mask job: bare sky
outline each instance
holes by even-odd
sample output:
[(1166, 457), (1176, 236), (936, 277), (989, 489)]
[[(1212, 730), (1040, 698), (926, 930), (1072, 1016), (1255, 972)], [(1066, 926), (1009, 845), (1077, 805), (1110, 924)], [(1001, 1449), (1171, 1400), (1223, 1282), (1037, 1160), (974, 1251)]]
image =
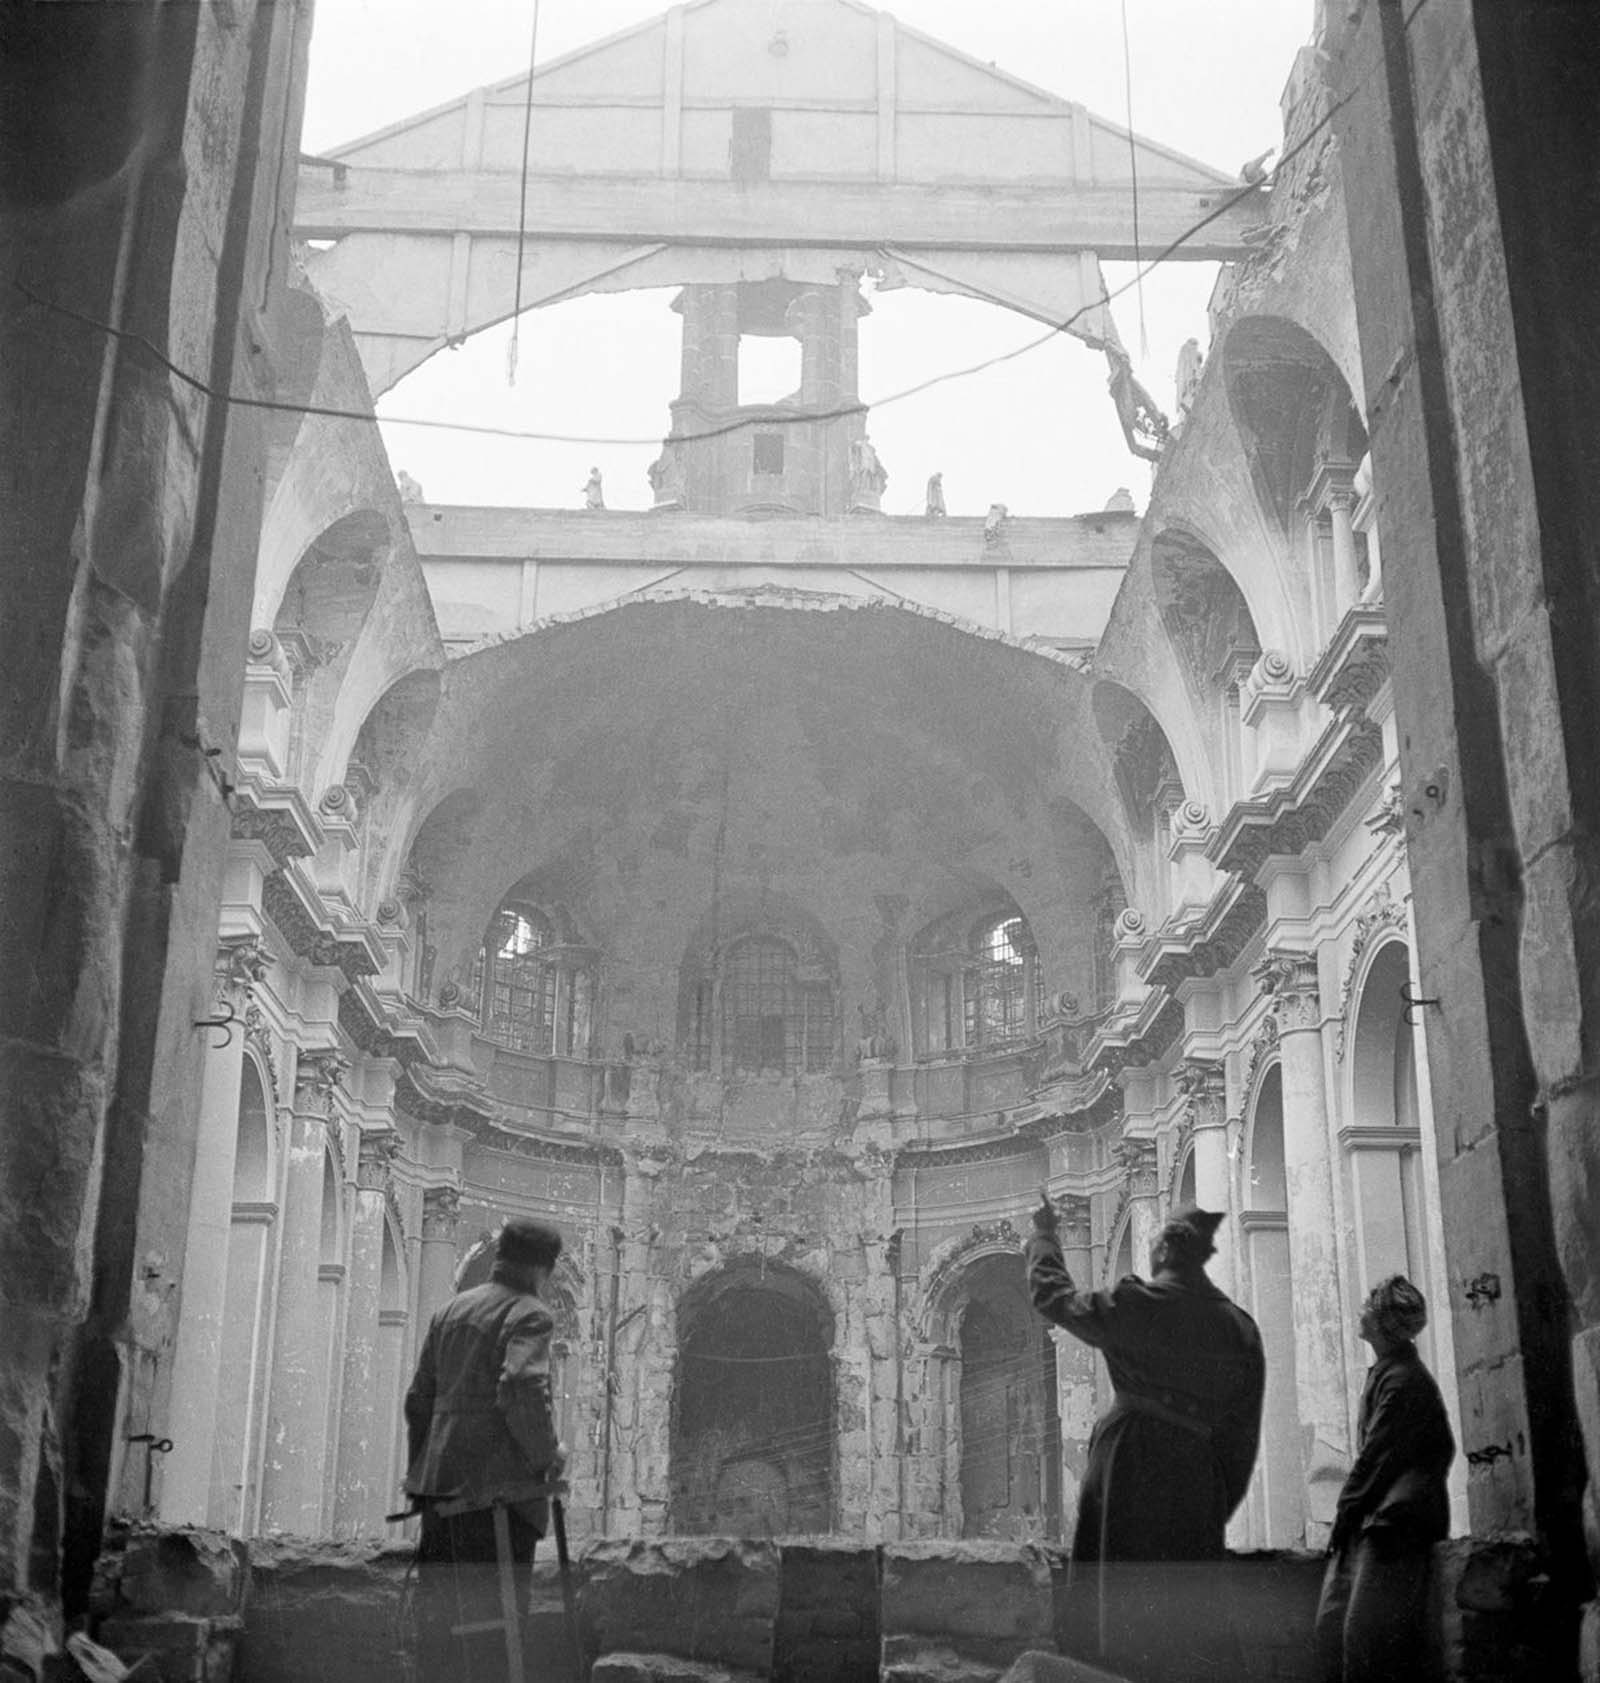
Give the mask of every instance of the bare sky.
[[(1126, 451), (1106, 393), (1104, 360), (1066, 335), (1015, 362), (873, 411), (868, 427), (891, 479), (883, 504), (888, 513), (921, 512), (924, 479), (940, 468), (951, 513), (980, 513), (997, 500), (1024, 514), (1067, 514), (1100, 507), (1120, 484), (1143, 506), (1149, 470)], [(436, 356), (384, 398), (379, 411), (611, 438), (664, 434), (678, 373), (678, 318), (665, 308), (671, 293), (654, 291), (573, 300), (524, 317), (516, 387), (506, 384), (506, 326)], [(1135, 131), (1228, 172), (1280, 141), (1279, 97), (1297, 52), (1312, 33), (1312, 0), (1128, 0)], [(304, 149), (319, 152), (525, 69), (534, 0), (317, 0)], [(1120, 0), (904, 0), (889, 8), (902, 22), (1122, 123), (1125, 104)], [(577, 507), (590, 464), (602, 467), (610, 507), (648, 507), (645, 471), (654, 447), (500, 442), (385, 425), (391, 462), (416, 476), (431, 501)], [(878, 296), (861, 333), (861, 392), (868, 403), (941, 372), (979, 361), (1038, 336), (1038, 324), (970, 300), (903, 291)], [(1122, 336), (1155, 400), (1170, 410), (1177, 350), (1191, 334), (1206, 344), (1205, 308), (1215, 266), (1175, 263), (1143, 282), (1145, 358), (1141, 359), (1140, 303), (1131, 291), (1112, 306)], [(541, 0), (537, 57), (541, 63), (660, 13), (661, 0)], [(1114, 289), (1132, 270), (1105, 266)], [(770, 5), (778, 27), (784, 0), (747, 0)]]

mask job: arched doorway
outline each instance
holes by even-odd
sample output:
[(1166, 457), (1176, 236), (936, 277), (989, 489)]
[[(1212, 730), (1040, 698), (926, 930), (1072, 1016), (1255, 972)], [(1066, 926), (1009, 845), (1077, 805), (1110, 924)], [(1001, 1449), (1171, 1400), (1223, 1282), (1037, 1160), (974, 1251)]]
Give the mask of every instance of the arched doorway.
[(669, 1465), (671, 1528), (681, 1533), (756, 1536), (829, 1531), (833, 1522), (835, 1413), (832, 1315), (816, 1285), (797, 1271), (768, 1264), (739, 1264), (697, 1282), (679, 1303), (679, 1345), (671, 1411)]
[(1268, 1547), (1289, 1547), (1303, 1542), (1305, 1526), (1305, 1483), (1296, 1376), (1293, 1286), (1290, 1263), (1281, 1066), (1274, 1061), (1261, 1078), (1250, 1119), (1245, 1210), (1242, 1223), (1246, 1235), (1250, 1309), (1259, 1326), (1267, 1356), (1261, 1440), (1251, 1505), (1258, 1532), (1253, 1541)]
[(1060, 1432), (1056, 1393), (1054, 1351), (1045, 1326), (1029, 1302), (1021, 1260), (1012, 1254), (981, 1257), (968, 1271), (959, 1328), (961, 1457), (960, 1474), (964, 1536), (1033, 1540), (1060, 1535)]
[(259, 1488), (256, 1443), (263, 1384), (261, 1338), (265, 1276), (276, 1206), (272, 1202), (271, 1130), (266, 1087), (254, 1058), (246, 1054), (242, 1063), (227, 1264), (225, 1307), (222, 1323), (216, 1418), (207, 1523), (240, 1535), (254, 1529)]

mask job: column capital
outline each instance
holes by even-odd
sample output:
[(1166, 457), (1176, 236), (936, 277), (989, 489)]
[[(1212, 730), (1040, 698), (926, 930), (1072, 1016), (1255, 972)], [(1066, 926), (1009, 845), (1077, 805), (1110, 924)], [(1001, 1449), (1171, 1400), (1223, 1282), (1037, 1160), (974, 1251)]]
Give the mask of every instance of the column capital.
[(1070, 1194), (1054, 1200), (1060, 1221), (1060, 1242), (1065, 1250), (1089, 1251), (1092, 1246), (1092, 1202), (1089, 1197)]
[(391, 1182), (391, 1164), (400, 1147), (400, 1136), (393, 1128), (373, 1131), (363, 1131), (360, 1137), (357, 1162), (357, 1190), (387, 1193)]
[(1156, 1144), (1154, 1140), (1124, 1137), (1114, 1148), (1113, 1153), (1124, 1169), (1129, 1199), (1156, 1198), (1159, 1189)]
[(1253, 973), (1263, 992), (1273, 997), (1281, 1033), (1315, 1029), (1320, 1026), (1320, 992), (1316, 953), (1272, 948)]
[(325, 1119), (331, 1115), (332, 1099), (350, 1068), (349, 1061), (335, 1049), (300, 1050), (297, 1058), (295, 1082), (295, 1108), (297, 1112), (319, 1116)]
[(429, 1187), (424, 1193), (422, 1211), (422, 1237), (424, 1241), (455, 1241), (459, 1216), (460, 1190), (452, 1186)]
[(274, 961), (259, 932), (249, 932), (219, 938), (214, 959), (214, 974), (217, 997), (237, 1005), (248, 1003), (255, 985), (262, 981)]
[(1184, 1059), (1175, 1073), (1175, 1081), (1186, 1100), (1186, 1113), (1190, 1126), (1197, 1130), (1224, 1126), (1226, 1122), (1226, 1083), (1224, 1066), (1220, 1060), (1193, 1057)]

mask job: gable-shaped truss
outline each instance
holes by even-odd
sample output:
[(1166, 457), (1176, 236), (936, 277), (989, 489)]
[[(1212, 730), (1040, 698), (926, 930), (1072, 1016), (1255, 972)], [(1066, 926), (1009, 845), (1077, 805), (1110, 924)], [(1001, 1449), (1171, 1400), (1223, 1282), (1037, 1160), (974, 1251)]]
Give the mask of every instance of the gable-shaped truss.
[[(553, 61), (527, 76), (491, 85), (302, 164), (297, 201), (297, 235), (336, 243), (309, 261), (318, 288), (349, 314), (375, 394), (381, 393), (438, 349), (526, 308), (597, 291), (772, 278), (823, 284), (871, 270), (883, 283), (973, 296), (1070, 329), (1097, 346), (1114, 342), (1098, 262), (1135, 256), (1132, 180), (1136, 159), (1142, 253), (1149, 256), (1213, 217), (1178, 255), (1212, 261), (1237, 255), (1260, 206), (1227, 175), (1139, 137), (1100, 117), (904, 26), (855, 0), (692, 0), (651, 21)], [(524, 117), (531, 121), (527, 193), (521, 204)], [(519, 217), (524, 226), (520, 290), (517, 271)]]

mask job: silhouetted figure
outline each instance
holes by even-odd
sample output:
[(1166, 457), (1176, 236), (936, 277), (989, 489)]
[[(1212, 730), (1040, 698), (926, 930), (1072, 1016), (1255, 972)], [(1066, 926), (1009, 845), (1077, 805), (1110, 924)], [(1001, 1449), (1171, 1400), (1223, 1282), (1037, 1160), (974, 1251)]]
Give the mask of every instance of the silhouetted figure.
[[(418, 1548), (421, 1675), (430, 1682), (462, 1674), (463, 1650), (451, 1633), (452, 1626), (498, 1619), (499, 1606), (492, 1504), (495, 1498), (538, 1479), (558, 1477), (565, 1459), (555, 1429), (548, 1367), (553, 1320), (539, 1295), (563, 1247), (560, 1232), (540, 1222), (518, 1219), (502, 1227), (489, 1281), (459, 1293), (432, 1317), (404, 1407), (408, 1436), (407, 1492), (422, 1515)], [(548, 1502), (542, 1498), (515, 1503), (508, 1511), (512, 1549), (522, 1579), (548, 1521)], [(475, 1683), (504, 1675), (503, 1632), (491, 1631), (471, 1638), (468, 1668)], [(483, 1504), (447, 1518), (434, 1511), (440, 1503), (464, 1501)]]
[(601, 472), (596, 465), (591, 470), (583, 488), (586, 510), (603, 510), (605, 507), (603, 495), (603, 484)]
[(1392, 1678), (1421, 1679), (1429, 1659), (1426, 1626), (1433, 1545), (1449, 1533), (1449, 1510), (1446, 1478), (1456, 1449), (1439, 1388), (1418, 1354), (1414, 1340), (1426, 1324), (1426, 1299), (1405, 1277), (1396, 1275), (1381, 1281), (1366, 1298), (1360, 1317), (1360, 1335), (1375, 1352), (1360, 1403), (1357, 1456), (1339, 1496), (1316, 1626), (1318, 1654), (1325, 1683), (1383, 1683)]

